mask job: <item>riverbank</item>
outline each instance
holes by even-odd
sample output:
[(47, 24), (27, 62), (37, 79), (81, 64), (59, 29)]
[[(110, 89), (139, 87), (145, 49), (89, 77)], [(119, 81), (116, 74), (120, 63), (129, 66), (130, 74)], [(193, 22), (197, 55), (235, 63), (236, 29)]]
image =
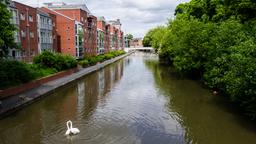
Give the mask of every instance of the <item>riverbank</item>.
[(130, 52), (128, 53), (123, 55), (103, 62), (93, 66), (87, 68), (81, 69), (78, 71), (70, 75), (45, 83), (37, 87), (13, 96), (7, 97), (0, 99), (0, 118), (2, 118), (22, 108), (27, 105), (28, 105), (45, 96), (46, 96), (51, 93), (58, 89), (63, 87), (68, 84), (86, 75), (105, 67), (106, 66), (128, 56), (135, 52)]

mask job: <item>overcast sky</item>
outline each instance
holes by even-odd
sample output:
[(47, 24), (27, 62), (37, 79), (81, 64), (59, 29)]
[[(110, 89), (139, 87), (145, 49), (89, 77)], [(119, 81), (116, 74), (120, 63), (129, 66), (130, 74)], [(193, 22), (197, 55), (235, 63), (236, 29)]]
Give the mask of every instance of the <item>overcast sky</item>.
[(121, 26), (125, 33), (130, 33), (134, 35), (134, 37), (143, 37), (149, 29), (159, 25), (164, 25), (167, 21), (167, 19), (173, 17), (174, 11), (176, 6), (180, 3), (186, 2), (190, 0), (15, 0), (32, 6), (42, 6), (42, 3), (56, 1), (61, 2), (61, 1), (65, 2), (80, 3), (85, 3), (90, 10), (93, 15), (98, 16), (104, 16), (108, 20), (120, 18), (123, 25)]

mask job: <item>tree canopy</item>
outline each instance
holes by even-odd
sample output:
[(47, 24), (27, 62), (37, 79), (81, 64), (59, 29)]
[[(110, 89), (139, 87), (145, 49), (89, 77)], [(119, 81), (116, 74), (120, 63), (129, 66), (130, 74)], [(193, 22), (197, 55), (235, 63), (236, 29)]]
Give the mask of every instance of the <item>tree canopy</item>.
[(169, 20), (168, 25), (164, 28), (154, 28), (148, 32), (144, 39), (145, 44), (147, 44), (159, 50), (159, 55), (161, 59), (169, 62), (175, 68), (177, 72), (187, 75), (194, 78), (200, 78), (207, 86), (213, 90), (218, 91), (223, 95), (228, 96), (231, 102), (236, 104), (243, 109), (245, 113), (253, 119), (256, 119), (256, 37), (255, 33), (256, 29), (256, 0), (191, 0), (190, 2), (181, 4), (176, 7), (174, 20)]
[(131, 34), (127, 34), (127, 38), (128, 40), (132, 40), (133, 39), (133, 35)]
[(6, 57), (8, 54), (8, 48), (16, 48), (17, 46), (14, 40), (14, 31), (16, 30), (15, 26), (11, 23), (10, 19), (12, 18), (12, 15), (8, 9), (7, 6), (9, 4), (9, 0), (2, 0), (0, 3), (0, 18), (1, 16), (0, 23), (0, 30), (0, 58)]

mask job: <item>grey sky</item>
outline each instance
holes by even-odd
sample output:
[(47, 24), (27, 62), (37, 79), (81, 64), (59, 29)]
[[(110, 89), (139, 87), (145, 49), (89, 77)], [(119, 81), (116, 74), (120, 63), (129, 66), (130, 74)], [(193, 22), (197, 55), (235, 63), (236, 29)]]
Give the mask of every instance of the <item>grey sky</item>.
[(137, 37), (143, 37), (148, 30), (156, 26), (165, 24), (168, 18), (173, 17), (174, 11), (176, 6), (180, 3), (190, 1), (188, 0), (15, 0), (32, 6), (38, 6), (38, 5), (42, 6), (42, 3), (56, 1), (60, 2), (61, 1), (65, 2), (80, 3), (86, 3), (91, 12), (96, 16), (104, 16), (107, 20), (120, 18), (123, 25), (122, 28), (125, 33), (130, 33)]

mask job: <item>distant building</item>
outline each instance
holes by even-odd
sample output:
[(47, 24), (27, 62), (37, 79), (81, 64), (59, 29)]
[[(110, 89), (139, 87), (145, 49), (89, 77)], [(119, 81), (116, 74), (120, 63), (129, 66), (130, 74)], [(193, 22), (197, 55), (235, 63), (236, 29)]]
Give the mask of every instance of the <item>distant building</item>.
[(143, 39), (141, 38), (136, 38), (130, 41), (130, 47), (143, 47)]
[(111, 48), (115, 50), (119, 50), (124, 49), (124, 35), (121, 29), (122, 23), (121, 25), (120, 19), (116, 19), (118, 20), (113, 20), (109, 21), (109, 22), (111, 26), (110, 30), (111, 44)]
[(86, 50), (89, 50), (88, 54), (91, 55), (97, 55), (97, 17), (96, 17), (92, 15), (91, 14), (88, 18), (88, 34), (87, 47), (88, 49)]
[(111, 42), (110, 36), (111, 38), (110, 33), (110, 24), (108, 23), (106, 23), (105, 28), (105, 45), (104, 43), (105, 47), (104, 45), (105, 50), (105, 54), (106, 53), (110, 52), (110, 40)]
[(99, 17), (97, 20), (97, 48), (98, 46), (97, 54), (104, 54), (105, 52), (105, 44), (106, 38), (105, 40), (106, 34), (106, 21), (104, 17)]

